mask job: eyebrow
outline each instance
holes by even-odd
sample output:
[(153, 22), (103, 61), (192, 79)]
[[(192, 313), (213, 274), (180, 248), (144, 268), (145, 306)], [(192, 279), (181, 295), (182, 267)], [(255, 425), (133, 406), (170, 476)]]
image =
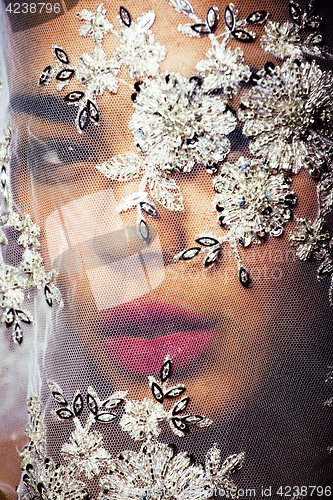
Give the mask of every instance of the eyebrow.
[(29, 115), (33, 115), (43, 120), (66, 124), (73, 124), (75, 120), (77, 112), (77, 107), (69, 105), (62, 99), (52, 95), (46, 94), (37, 95), (31, 94), (15, 94), (10, 98), (9, 107), (10, 111), (25, 113)]

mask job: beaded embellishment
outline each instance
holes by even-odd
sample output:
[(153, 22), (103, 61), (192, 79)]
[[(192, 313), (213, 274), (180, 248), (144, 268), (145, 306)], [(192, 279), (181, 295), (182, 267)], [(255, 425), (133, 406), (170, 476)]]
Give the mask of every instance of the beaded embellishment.
[(54, 269), (47, 273), (44, 268), (42, 258), (38, 251), (40, 244), (38, 239), (40, 232), (39, 226), (31, 221), (30, 215), (25, 213), (19, 214), (14, 208), (10, 182), (10, 172), (9, 168), (10, 156), (10, 128), (8, 125), (6, 134), (0, 140), (0, 168), (1, 172), (0, 189), (2, 197), (0, 220), (0, 243), (5, 246), (8, 242), (6, 234), (16, 234), (17, 252), (21, 262), (17, 266), (6, 264), (4, 246), (0, 255), (0, 306), (3, 310), (1, 320), (8, 328), (12, 328), (12, 338), (14, 343), (21, 344), (23, 339), (22, 323), (27, 324), (34, 324), (34, 318), (30, 311), (22, 306), (31, 289), (43, 289), (46, 302), (51, 308), (55, 300), (62, 306), (61, 294), (54, 284), (56, 273)]
[[(165, 57), (165, 48), (155, 42), (150, 29), (156, 16), (151, 12), (144, 14), (134, 23), (125, 7), (120, 7), (119, 16), (123, 29), (118, 33), (106, 17), (106, 9), (100, 4), (95, 13), (85, 10), (76, 16), (85, 23), (79, 32), (81, 36), (91, 36), (96, 43), (93, 56), (83, 55), (75, 72), (79, 82), (87, 87), (86, 92), (73, 92), (64, 99), (79, 106), (77, 122), (80, 133), (90, 120), (97, 124), (99, 119), (96, 97), (106, 91), (117, 92), (119, 80), (117, 76), (120, 66), (125, 65), (134, 81), (132, 98), (134, 113), (128, 122), (138, 153), (127, 152), (95, 166), (108, 178), (122, 182), (141, 177), (139, 189), (119, 201), (118, 212), (136, 208), (138, 233), (148, 245), (151, 238), (147, 217), (160, 217), (155, 202), (172, 211), (184, 210), (183, 196), (172, 177), (173, 172), (188, 173), (198, 164), (214, 175), (212, 186), (216, 193), (211, 206), (217, 214), (217, 223), (224, 231), (217, 235), (212, 227), (194, 237), (198, 245), (185, 249), (175, 256), (176, 261), (188, 262), (203, 253), (203, 267), (207, 269), (220, 261), (223, 243), (229, 243), (236, 260), (240, 283), (247, 288), (250, 284), (250, 274), (238, 253), (238, 245), (245, 247), (265, 241), (268, 236), (278, 237), (283, 234), (284, 227), (292, 218), (297, 196), (290, 188), (292, 177), (304, 167), (318, 184), (319, 215), (316, 221), (299, 221), (290, 241), (297, 248), (296, 255), (302, 259), (322, 256), (323, 263), (318, 270), (318, 279), (332, 275), (329, 238), (318, 233), (324, 225), (323, 219), (332, 209), (331, 165), (333, 153), (333, 96), (332, 73), (321, 69), (317, 61), (308, 58), (331, 58), (319, 30), (322, 21), (316, 14), (316, 0), (307, 0), (304, 10), (293, 0), (289, 2), (290, 21), (280, 24), (270, 20), (268, 12), (261, 10), (250, 13), (246, 19), (238, 19), (238, 11), (231, 3), (224, 10), (224, 31), (215, 34), (221, 24), (218, 8), (214, 5), (210, 7), (204, 20), (199, 18), (188, 0), (169, 0), (170, 5), (191, 21), (177, 27), (181, 34), (195, 38), (208, 37), (211, 43), (205, 58), (197, 63), (195, 75), (189, 79), (177, 74), (160, 73), (158, 65)], [(252, 29), (257, 25), (264, 25), (265, 32), (261, 39), (262, 49), (283, 60), (279, 67), (268, 61), (260, 72), (252, 72), (246, 63), (241, 48), (230, 47), (229, 42), (252, 43), (257, 35)], [(242, 133), (250, 141), (248, 158), (240, 157), (234, 164), (227, 161), (231, 147), (229, 137), (236, 127), (238, 121), (242, 127)], [(42, 86), (49, 82), (44, 73), (61, 75), (64, 70), (70, 79), (72, 68), (62, 48), (54, 46), (53, 51), (58, 60), (57, 70), (45, 69), (38, 83)], [(106, 56), (101, 48), (103, 37), (111, 32), (120, 42), (113, 57)], [(231, 99), (241, 93), (238, 113), (230, 108)], [(313, 249), (306, 252), (306, 244)], [(99, 68), (95, 75), (93, 67)], [(58, 83), (58, 90), (64, 85)]]
[[(168, 422), (172, 431), (179, 436), (184, 437), (193, 426), (202, 427), (209, 426), (212, 422), (202, 416), (186, 413), (191, 399), (183, 395), (186, 390), (183, 385), (167, 387), (172, 369), (171, 359), (167, 356), (160, 372), (160, 382), (153, 377), (148, 377), (153, 399), (147, 398), (141, 401), (129, 400), (125, 391), (117, 391), (105, 400), (100, 400), (93, 388), (89, 387), (85, 398), (78, 390), (74, 395), (70, 404), (58, 385), (50, 381), (48, 383), (52, 396), (59, 408), (52, 412), (59, 421), (72, 421), (75, 427), (70, 436), (69, 442), (62, 445), (61, 451), (62, 463), (57, 465), (46, 453), (45, 442), (45, 431), (42, 420), (42, 410), (41, 403), (35, 395), (29, 401), (30, 422), (27, 431), (30, 441), (21, 454), (23, 471), (20, 498), (24, 500), (31, 500), (37, 498), (51, 498), (88, 500), (91, 489), (98, 479), (99, 491), (98, 500), (125, 499), (195, 498), (199, 500), (212, 498), (216, 494), (235, 497), (237, 493), (237, 487), (231, 478), (232, 474), (242, 467), (245, 457), (243, 452), (229, 456), (225, 461), (221, 463), (221, 452), (216, 443), (206, 454), (205, 466), (195, 462), (189, 454), (177, 451), (174, 446), (162, 443), (157, 440), (163, 422)], [(91, 430), (93, 426), (113, 425), (118, 420), (122, 429), (136, 441), (142, 443), (139, 451), (124, 451), (113, 459), (104, 446), (102, 433), (97, 430)], [(173, 400), (180, 398), (176, 403), (172, 404)], [(88, 413), (84, 425), (82, 422)], [(124, 411), (121, 416), (121, 405)]]

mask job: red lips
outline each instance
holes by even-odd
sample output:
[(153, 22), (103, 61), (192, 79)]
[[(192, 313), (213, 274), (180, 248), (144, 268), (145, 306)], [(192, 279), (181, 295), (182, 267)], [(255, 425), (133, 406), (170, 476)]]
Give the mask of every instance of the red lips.
[(202, 354), (207, 351), (217, 334), (217, 325), (201, 315), (181, 307), (159, 302), (136, 300), (136, 301), (119, 306), (107, 312), (101, 320), (99, 329), (106, 349), (112, 360), (128, 372), (144, 375), (158, 373), (168, 353), (171, 357), (175, 371), (190, 364)]

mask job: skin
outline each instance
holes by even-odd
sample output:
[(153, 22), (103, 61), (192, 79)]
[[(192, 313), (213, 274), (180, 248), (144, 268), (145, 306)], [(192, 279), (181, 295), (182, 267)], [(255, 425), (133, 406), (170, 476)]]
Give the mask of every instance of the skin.
[[(180, 251), (193, 245), (195, 234), (208, 229), (220, 235), (223, 230), (216, 225), (215, 215), (210, 208), (213, 193), (210, 174), (198, 166), (191, 174), (176, 174), (175, 178), (183, 193), (185, 210), (177, 215), (158, 206), (160, 216), (157, 221), (149, 220), (149, 225), (157, 231), (165, 259), (165, 277), (163, 283), (149, 293), (149, 297), (172, 305), (183, 304), (217, 322), (219, 333), (209, 351), (191, 373), (182, 370), (177, 376), (192, 397), (191, 411), (203, 413), (210, 417), (235, 409), (240, 401), (253, 396), (273, 364), (283, 355), (287, 345), (281, 344), (277, 353), (274, 333), (282, 302), (292, 310), (298, 302), (285, 291), (291, 285), (297, 287), (296, 278), (301, 271), (288, 242), (288, 235), (294, 224), (287, 225), (286, 234), (280, 238), (271, 238), (259, 248), (255, 246), (240, 252), (248, 268), (258, 276), (252, 288), (246, 290), (238, 283), (236, 264), (229, 246), (225, 245), (221, 261), (215, 270), (204, 272), (199, 264), (189, 268), (173, 261), (171, 257)], [(102, 122), (101, 126), (78, 137), (74, 123), (64, 124), (40, 120), (25, 113), (12, 112), (11, 119), (14, 140), (25, 142), (32, 135), (45, 139), (73, 137), (93, 146), (98, 145), (98, 162), (125, 151), (135, 151), (131, 132), (126, 127), (133, 110), (131, 98), (133, 82), (123, 69), (119, 76), (130, 85), (120, 84), (119, 93), (111, 96), (106, 92), (98, 101)], [(67, 181), (50, 185), (40, 183), (27, 172), (23, 161), (17, 159), (14, 165), (21, 174), (17, 176), (16, 198), (21, 209), (31, 214), (33, 220), (41, 226), (41, 250), (47, 268), (51, 267), (46, 243), (45, 220), (55, 209), (85, 195), (112, 188), (116, 201), (136, 190), (139, 182), (117, 183), (111, 182), (95, 169), (93, 162), (79, 163), (66, 168)], [(82, 0), (77, 7), (60, 18), (30, 30), (31, 42), (26, 49), (26, 32), (14, 34), (12, 42), (20, 63), (8, 66), (11, 95), (23, 92), (39, 96), (47, 94), (58, 96), (53, 83), (44, 89), (37, 88), (36, 84), (42, 69), (52, 61), (51, 48), (54, 42), (67, 51), (71, 61), (75, 62), (83, 52), (90, 52), (93, 45), (91, 40), (76, 36), (80, 24), (74, 15), (88, 6)], [(104, 376), (119, 389), (130, 388), (129, 394), (137, 399), (150, 395), (145, 378), (132, 377), (115, 366), (102, 346), (96, 326), (103, 312), (97, 310), (86, 274), (78, 275), (59, 274), (58, 282), (66, 303), (71, 303), (70, 322), (80, 340), (97, 364)], [(143, 12), (154, 10), (156, 18), (153, 28), (155, 40), (166, 46), (167, 56), (161, 67), (162, 71), (177, 72), (189, 77), (195, 74), (195, 64), (203, 58), (210, 45), (208, 39), (192, 39), (178, 34), (177, 25), (188, 22), (186, 18), (167, 5), (166, 0), (134, 1), (125, 0), (123, 4), (135, 19)], [(292, 187), (299, 199), (295, 215), (310, 218), (316, 216), (316, 186), (306, 173), (300, 173), (294, 181)], [(254, 27), (258, 37), (255, 43), (241, 46), (247, 63), (254, 68), (259, 68), (268, 60), (277, 61), (261, 49), (259, 41), (264, 28)], [(265, 9), (271, 13), (271, 19), (281, 19), (281, 2), (249, 0), (238, 4), (240, 20), (254, 10)], [(203, 19), (211, 3), (206, 0), (193, 0), (192, 4), (197, 15)], [(104, 39), (103, 50), (112, 55), (117, 44), (116, 38), (110, 35)], [(310, 305), (312, 292), (308, 291), (302, 303), (297, 305), (297, 314), (301, 315)], [(121, 215), (124, 225), (135, 225), (136, 218), (135, 211), (129, 211)], [(117, 9), (107, 2), (108, 18), (118, 29)], [(74, 80), (61, 92), (61, 96), (80, 87)], [(227, 2), (220, 0), (215, 2), (222, 16)], [(229, 161), (236, 159), (241, 153), (235, 151), (228, 157)], [(267, 349), (270, 349), (270, 363), (267, 362)], [(103, 220), (108, 221), (107, 207)], [(222, 18), (218, 32), (224, 27)], [(266, 268), (266, 276), (262, 271), (264, 263)], [(235, 41), (230, 46), (240, 46)], [(78, 172), (80, 177), (71, 179)], [(32, 56), (38, 52), (38, 60)]]

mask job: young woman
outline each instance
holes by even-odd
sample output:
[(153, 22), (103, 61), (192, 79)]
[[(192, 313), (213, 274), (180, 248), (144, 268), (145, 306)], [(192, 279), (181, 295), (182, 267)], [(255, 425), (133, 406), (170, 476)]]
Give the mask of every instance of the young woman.
[[(53, 282), (44, 277), (22, 303), (16, 295), (12, 306), (3, 299), (4, 333), (1, 341), (4, 401), (2, 423), (4, 466), (0, 484), (9, 499), (20, 479), (18, 450), (24, 443), (25, 396), (42, 396), (40, 410), (33, 410), (34, 431), (29, 434), (32, 444), (24, 451), (20, 497), (29, 498), (58, 496), (111, 498), (207, 498), (234, 494), (231, 478), (238, 484), (240, 497), (330, 496), (332, 461), (328, 449), (332, 442), (330, 398), (331, 327), (333, 318), (325, 283), (316, 281), (317, 265), (300, 260), (312, 256), (330, 266), (329, 229), (317, 219), (329, 213), (332, 97), (329, 50), (318, 45), (320, 6), (246, 0), (235, 6), (219, 0), (213, 7), (208, 1), (109, 2), (101, 7), (90, 2), (37, 4), (4, 3), (2, 19), (4, 35), (3, 109), (9, 111), (11, 125), (10, 170), (13, 204), (4, 201), (4, 229), (9, 245), (3, 245), (4, 262), (29, 276), (26, 249), (37, 249), (37, 227), (8, 219), (7, 212), (28, 213), (40, 229), (40, 253), (47, 269), (57, 269), (56, 283), (65, 307), (58, 308)], [(216, 442), (223, 460), (235, 454), (235, 464), (216, 479), (212, 471), (186, 461), (184, 451), (194, 455), (199, 465)], [(118, 455), (125, 450), (136, 450), (126, 464), (121, 475)], [(166, 382), (177, 389), (172, 399), (158, 375), (163, 364)], [(179, 453), (170, 458), (159, 443), (175, 443)], [(157, 472), (159, 460), (166, 464), (167, 472)], [(17, 243), (19, 234), (27, 234), (28, 243)], [(147, 448), (151, 452), (154, 474), (147, 460)]]

